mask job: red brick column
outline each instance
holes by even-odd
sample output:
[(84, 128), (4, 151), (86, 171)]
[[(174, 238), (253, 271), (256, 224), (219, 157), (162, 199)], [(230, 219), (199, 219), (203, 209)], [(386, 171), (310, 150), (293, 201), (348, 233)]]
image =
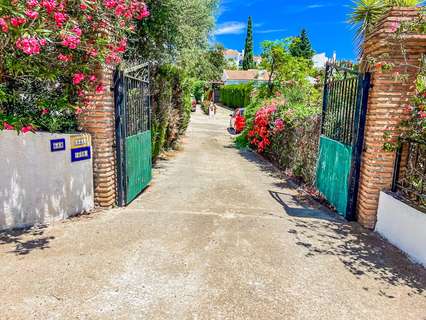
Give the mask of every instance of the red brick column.
[[(422, 53), (426, 53), (426, 37), (422, 35), (404, 35), (402, 41), (406, 50), (406, 55), (402, 55), (401, 40), (395, 39), (395, 30), (402, 21), (411, 21), (417, 19), (420, 12), (414, 8), (393, 8), (379, 24), (374, 32), (365, 39), (362, 62), (367, 70), (372, 72), (372, 87), (370, 91), (365, 134), (365, 144), (361, 167), (361, 172), (358, 207), (358, 221), (365, 227), (373, 229), (376, 223), (380, 190), (391, 189), (395, 156), (395, 152), (386, 152), (383, 147), (386, 141), (385, 134), (389, 133), (390, 137), (395, 141), (396, 129), (400, 121), (405, 117), (404, 106), (408, 104), (411, 96), (415, 93), (415, 80), (418, 69), (412, 66), (420, 66)], [(375, 64), (382, 61), (393, 63), (396, 67), (391, 72), (384, 72), (377, 66), (372, 68), (367, 66), (369, 61)], [(399, 79), (395, 76), (397, 72), (409, 75), (405, 80)], [(409, 66), (401, 66), (402, 63)]]
[(116, 202), (116, 165), (115, 142), (115, 110), (113, 93), (110, 89), (113, 82), (113, 68), (105, 66), (98, 71), (98, 77), (105, 88), (104, 93), (93, 98), (94, 102), (79, 118), (79, 125), (81, 130), (91, 134), (92, 138), (93, 152), (94, 178), (95, 204), (97, 207), (108, 208), (114, 206)]

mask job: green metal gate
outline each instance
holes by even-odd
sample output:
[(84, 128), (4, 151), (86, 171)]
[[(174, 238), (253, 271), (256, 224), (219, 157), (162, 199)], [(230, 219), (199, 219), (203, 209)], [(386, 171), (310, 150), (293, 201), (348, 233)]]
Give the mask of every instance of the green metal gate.
[(371, 77), (369, 73), (359, 73), (350, 68), (327, 63), (324, 88), (323, 111), (320, 142), (320, 147), (316, 181), (317, 188), (336, 209), (340, 214), (349, 220), (355, 220), (360, 174), (361, 160), (363, 148), (368, 96)]
[(123, 70), (116, 70), (114, 77), (114, 91), (116, 115), (116, 151), (118, 171), (118, 206), (125, 206), (135, 199), (150, 183), (152, 179), (152, 157), (151, 134), (151, 111), (149, 85), (149, 65), (145, 64)]

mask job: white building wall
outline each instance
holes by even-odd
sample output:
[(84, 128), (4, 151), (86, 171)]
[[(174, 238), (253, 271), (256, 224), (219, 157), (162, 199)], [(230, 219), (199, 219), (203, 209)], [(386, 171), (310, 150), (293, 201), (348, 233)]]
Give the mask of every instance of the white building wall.
[[(71, 162), (71, 135), (42, 133), (30, 133), (17, 135), (15, 131), (0, 131), (0, 229), (15, 228), (30, 226), (36, 224), (46, 224), (66, 218), (90, 210), (94, 207), (92, 159), (75, 162)], [(66, 145), (66, 151), (51, 152), (50, 139), (65, 139)], [(91, 136), (85, 135), (89, 142)]]
[(378, 215), (378, 221), (376, 227), (376, 231), (390, 242), (406, 253), (415, 261), (422, 264), (426, 267), (426, 214), (415, 209), (391, 196), (383, 192), (380, 195)]

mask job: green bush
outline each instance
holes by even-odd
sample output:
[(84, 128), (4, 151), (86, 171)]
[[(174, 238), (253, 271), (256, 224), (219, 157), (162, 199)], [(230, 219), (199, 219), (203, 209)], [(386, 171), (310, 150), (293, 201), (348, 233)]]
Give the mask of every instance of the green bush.
[(197, 102), (202, 102), (202, 98), (204, 94), (206, 83), (205, 81), (195, 81), (192, 87), (192, 93)]
[(173, 65), (164, 65), (153, 69), (152, 86), (152, 139), (153, 159), (157, 158), (161, 151), (175, 148), (177, 146), (179, 139), (185, 132), (190, 121), (191, 111), (191, 94), (194, 81), (184, 74), (180, 68)]
[(250, 105), (251, 101), (251, 95), (253, 90), (253, 86), (252, 82), (247, 84), (229, 85), (221, 86), (220, 92), (221, 102), (225, 105), (229, 107), (236, 108), (244, 108)]

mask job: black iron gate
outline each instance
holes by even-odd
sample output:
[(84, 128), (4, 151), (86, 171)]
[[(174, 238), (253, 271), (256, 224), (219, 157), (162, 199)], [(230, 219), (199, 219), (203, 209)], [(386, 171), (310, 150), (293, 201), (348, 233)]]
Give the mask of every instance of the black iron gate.
[(123, 70), (116, 70), (114, 77), (114, 81), (115, 85), (114, 89), (116, 118), (116, 151), (118, 171), (118, 206), (125, 206), (135, 199), (149, 184), (152, 178), (152, 158), (151, 135), (151, 114), (149, 76), (149, 65), (145, 64)]
[(362, 150), (363, 152), (365, 126), (371, 75), (367, 73), (359, 73), (350, 68), (331, 63), (327, 63), (326, 69), (324, 91), (322, 124), (321, 128), (320, 149), (317, 174), (317, 187), (330, 203), (334, 205), (339, 213), (350, 220), (355, 220), (359, 184)]

